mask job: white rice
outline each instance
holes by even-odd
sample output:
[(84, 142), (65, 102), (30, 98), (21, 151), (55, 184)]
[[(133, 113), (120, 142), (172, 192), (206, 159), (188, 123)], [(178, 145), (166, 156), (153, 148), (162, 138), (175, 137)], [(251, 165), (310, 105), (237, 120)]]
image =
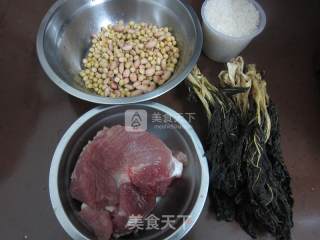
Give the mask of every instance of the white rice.
[(249, 0), (209, 0), (206, 5), (204, 11), (204, 16), (208, 24), (216, 30), (227, 35), (234, 37), (242, 37), (250, 34), (256, 31), (258, 27), (260, 19), (258, 10), (256, 8)]

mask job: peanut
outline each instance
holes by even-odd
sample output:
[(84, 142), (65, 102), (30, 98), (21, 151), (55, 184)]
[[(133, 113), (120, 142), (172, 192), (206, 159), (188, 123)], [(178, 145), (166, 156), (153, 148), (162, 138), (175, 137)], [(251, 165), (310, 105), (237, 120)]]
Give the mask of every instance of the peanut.
[(168, 81), (173, 73), (179, 60), (180, 54), (176, 40), (167, 27), (159, 28), (156, 26), (144, 23), (137, 24), (131, 21), (127, 26), (122, 20), (113, 25), (109, 25), (101, 28), (101, 32), (96, 35), (92, 36), (91, 43), (88, 54), (82, 61), (82, 69), (79, 74), (84, 83), (85, 87), (93, 91), (102, 96), (111, 97), (124, 97), (140, 95), (145, 92), (153, 91), (157, 85), (161, 85)]

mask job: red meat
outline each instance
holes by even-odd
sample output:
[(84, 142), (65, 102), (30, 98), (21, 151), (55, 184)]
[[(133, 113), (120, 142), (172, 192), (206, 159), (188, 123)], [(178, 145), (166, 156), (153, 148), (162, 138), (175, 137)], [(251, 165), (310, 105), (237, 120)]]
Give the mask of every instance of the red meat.
[[(111, 128), (106, 128), (99, 132), (96, 136), (83, 150), (79, 158), (72, 175), (70, 190), (73, 198), (88, 205), (91, 211), (100, 212), (109, 212), (112, 216), (112, 226), (113, 232), (119, 235), (128, 233), (127, 224), (130, 215), (139, 215), (146, 217), (154, 208), (156, 204), (156, 196), (163, 196), (166, 192), (174, 177), (181, 176), (183, 166), (172, 154), (171, 150), (159, 139), (147, 132), (127, 132), (123, 126), (115, 126)], [(98, 237), (101, 233), (97, 231), (95, 226), (91, 226), (88, 218), (87, 221)], [(88, 215), (82, 214), (84, 219)]]
[(83, 204), (82, 210), (79, 214), (80, 217), (83, 221), (88, 227), (90, 229), (95, 233), (98, 239), (99, 240), (109, 240), (113, 232), (113, 226), (109, 212), (102, 210), (97, 210), (93, 209), (88, 206)]

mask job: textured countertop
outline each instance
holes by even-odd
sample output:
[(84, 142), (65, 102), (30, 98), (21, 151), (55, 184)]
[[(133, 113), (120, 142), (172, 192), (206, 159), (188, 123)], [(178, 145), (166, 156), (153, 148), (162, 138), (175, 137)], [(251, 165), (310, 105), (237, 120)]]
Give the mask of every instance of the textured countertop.
[[(57, 143), (67, 128), (81, 115), (95, 106), (65, 94), (48, 79), (42, 70), (37, 59), (35, 47), (36, 34), (40, 21), (54, 0), (0, 0), (0, 76), (1, 80), (0, 93), (0, 194), (0, 238), (7, 240), (31, 239), (36, 240), (62, 240), (69, 239), (58, 223), (51, 208), (48, 191), (48, 175), (51, 158)], [(285, 160), (293, 180), (293, 189), (295, 198), (293, 239), (301, 239), (316, 240), (320, 239), (320, 85), (320, 79), (316, 80), (316, 64), (320, 69), (320, 0), (303, 1), (299, 0), (260, 0), (261, 4), (267, 13), (268, 21), (266, 29), (242, 54), (247, 62), (254, 63), (266, 70), (270, 94), (277, 105), (281, 116), (282, 144)], [(207, 203), (199, 221), (190, 233), (185, 239), (204, 240), (210, 239), (237, 240), (246, 240), (251, 238), (234, 223), (217, 222)], [(196, 112), (196, 118), (192, 123), (199, 135), (204, 139), (205, 135), (205, 115), (200, 107), (186, 102), (187, 93), (183, 85), (156, 100), (180, 112)], [(199, 60), (200, 69), (213, 81), (224, 66), (213, 62), (203, 56)], [(190, 1), (198, 13), (202, 2), (198, 0)]]

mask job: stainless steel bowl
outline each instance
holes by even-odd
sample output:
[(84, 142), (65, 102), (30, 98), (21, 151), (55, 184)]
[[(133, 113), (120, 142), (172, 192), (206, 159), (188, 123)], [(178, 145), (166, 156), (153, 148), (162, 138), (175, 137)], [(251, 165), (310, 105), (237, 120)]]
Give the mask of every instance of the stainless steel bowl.
[[(70, 177), (80, 153), (89, 140), (93, 138), (96, 133), (105, 126), (109, 127), (118, 124), (125, 125), (125, 110), (145, 110), (148, 116), (144, 118), (147, 122), (147, 130), (160, 138), (173, 150), (181, 151), (187, 154), (189, 162), (183, 172), (182, 178), (174, 180), (165, 197), (161, 198), (153, 212), (154, 216), (161, 217), (162, 215), (185, 216), (191, 217), (186, 224), (179, 220), (174, 224), (175, 230), (169, 228), (161, 230), (150, 230), (141, 231), (136, 234), (122, 239), (139, 240), (178, 240), (183, 238), (189, 231), (197, 220), (203, 208), (207, 196), (209, 181), (208, 167), (203, 148), (196, 134), (190, 124), (179, 114), (165, 106), (155, 103), (146, 103), (142, 104), (125, 105), (109, 107), (98, 107), (85, 114), (76, 121), (67, 131), (62, 138), (57, 147), (54, 154), (50, 170), (49, 183), (50, 198), (55, 213), (60, 223), (73, 240), (86, 240), (93, 239), (93, 237), (80, 222), (76, 215), (80, 208), (79, 203), (71, 198), (69, 191)], [(166, 114), (176, 121), (173, 126), (165, 123), (159, 123), (154, 121), (155, 114), (160, 114)]]
[[(176, 86), (185, 79), (197, 62), (201, 52), (203, 39), (202, 30), (197, 16), (191, 7), (187, 4), (179, 0), (58, 0), (50, 9), (41, 23), (37, 38), (37, 51), (40, 62), (44, 70), (52, 81), (62, 89), (72, 95), (84, 100), (101, 104), (124, 104), (142, 102), (162, 95)], [(85, 89), (83, 83), (78, 75), (81, 68), (81, 61), (84, 57), (90, 45), (90, 39), (93, 34), (99, 32), (101, 27), (120, 20), (152, 23), (161, 26), (167, 26), (172, 28), (180, 49), (181, 49), (181, 56), (174, 74), (170, 80), (164, 85), (149, 93), (135, 97), (113, 99), (99, 96)]]

